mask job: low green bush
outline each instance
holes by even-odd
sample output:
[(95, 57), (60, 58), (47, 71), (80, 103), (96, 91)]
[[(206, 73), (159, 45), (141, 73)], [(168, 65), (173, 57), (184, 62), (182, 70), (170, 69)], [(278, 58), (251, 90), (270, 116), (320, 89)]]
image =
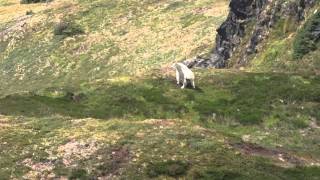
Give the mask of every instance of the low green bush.
[(81, 27), (81, 26), (73, 22), (61, 22), (57, 24), (56, 25), (54, 28), (54, 35), (56, 35), (71, 36), (84, 33), (84, 31)]
[(303, 27), (298, 33), (293, 43), (293, 58), (297, 59), (301, 59), (304, 55), (308, 54), (308, 53), (317, 49), (319, 45), (317, 44), (320, 42), (318, 42), (320, 38), (314, 33), (316, 30), (320, 25), (320, 12), (318, 12), (312, 16), (305, 24)]
[(188, 163), (180, 161), (174, 161), (170, 160), (166, 162), (160, 162), (153, 164), (149, 165), (148, 168), (147, 172), (149, 177), (157, 177), (161, 175), (165, 175), (173, 177), (178, 177), (185, 174), (188, 171), (189, 167)]
[(26, 15), (33, 15), (35, 13), (31, 10), (27, 10), (29, 11), (26, 11)]

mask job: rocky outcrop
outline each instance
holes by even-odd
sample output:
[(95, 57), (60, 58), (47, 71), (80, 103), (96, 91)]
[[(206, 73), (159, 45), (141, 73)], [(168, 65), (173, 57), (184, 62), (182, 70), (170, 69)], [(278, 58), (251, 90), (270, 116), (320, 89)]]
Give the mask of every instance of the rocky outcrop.
[[(230, 12), (225, 22), (217, 30), (216, 45), (209, 58), (198, 57), (184, 62), (190, 67), (207, 67), (224, 68), (228, 66), (228, 60), (234, 55), (233, 53), (237, 50), (242, 53), (237, 54), (237, 64), (246, 64), (248, 60), (248, 55), (258, 52), (257, 46), (265, 39), (268, 37), (270, 31), (280, 18), (289, 17), (293, 19), (297, 22), (300, 22), (304, 20), (304, 13), (307, 8), (311, 7), (315, 4), (315, 0), (241, 0), (231, 0), (230, 5)], [(244, 42), (244, 37), (248, 37), (247, 42)]]

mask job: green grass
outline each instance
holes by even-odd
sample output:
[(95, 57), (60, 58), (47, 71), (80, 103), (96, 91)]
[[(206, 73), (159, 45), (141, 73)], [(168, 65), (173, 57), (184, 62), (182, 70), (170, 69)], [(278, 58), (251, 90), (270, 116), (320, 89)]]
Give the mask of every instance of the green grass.
[[(300, 63), (305, 64), (306, 70), (302, 71), (295, 62), (287, 59), (291, 53), (287, 48), (293, 41), (284, 39), (291, 31), (291, 27), (285, 27), (290, 21), (282, 21), (271, 35), (273, 39), (256, 58), (252, 67), (256, 72), (242, 72), (230, 70), (195, 70), (197, 89), (181, 89), (175, 85), (174, 78), (166, 68), (172, 62), (211, 50), (216, 26), (222, 22), (226, 15), (222, 13), (227, 6), (227, 1), (206, 0), (194, 1), (159, 1), (147, 0), (143, 1), (79, 0), (74, 2), (55, 0), (53, 8), (35, 10), (31, 20), (46, 19), (32, 25), (34, 29), (25, 33), (23, 37), (10, 39), (0, 43), (0, 179), (48, 179), (53, 178), (86, 179), (102, 178), (129, 179), (230, 179), (318, 179), (320, 170), (315, 164), (320, 162), (319, 140), (320, 132), (318, 127), (320, 123), (320, 78), (312, 72), (317, 72), (319, 51), (308, 53)], [(54, 36), (54, 28), (59, 14), (62, 20), (71, 20), (82, 28), (85, 33), (69, 37)], [(282, 161), (268, 154), (243, 153), (244, 149), (238, 148), (233, 144), (247, 144), (256, 144), (262, 152), (280, 151), (290, 156), (289, 160)], [(1, 19), (2, 27), (15, 24), (15, 20)], [(0, 0), (1, 8), (14, 6), (8, 2)], [(25, 9), (40, 8), (35, 5), (24, 5), (23, 14)], [(292, 73), (284, 72), (289, 68)], [(277, 69), (278, 73), (270, 72)]]
[(181, 18), (181, 23), (183, 28), (190, 26), (196, 22), (201, 20), (206, 19), (206, 17), (202, 15), (187, 14), (186, 16), (185, 14), (185, 16)]
[[(226, 9), (227, 2), (219, 0), (207, 0), (184, 2), (174, 10), (170, 10), (175, 2), (167, 1), (156, 2), (152, 1), (138, 1), (134, 0), (124, 1), (98, 0), (93, 1), (81, 0), (73, 2), (66, 2), (59, 0), (51, 3), (58, 7), (45, 9), (36, 13), (30, 18), (35, 21), (42, 18), (47, 20), (31, 25), (34, 31), (27, 31), (22, 38), (13, 37), (4, 42), (0, 42), (0, 69), (3, 73), (0, 77), (0, 82), (5, 84), (6, 88), (10, 93), (41, 86), (49, 86), (53, 83), (61, 85), (66, 84), (78, 84), (92, 82), (102, 79), (128, 75), (141, 74), (161, 66), (165, 66), (172, 61), (179, 60), (194, 56), (205, 51), (209, 52), (212, 48), (211, 40), (215, 34), (215, 28), (222, 23), (226, 15), (218, 12), (206, 14), (206, 11), (217, 8)], [(75, 29), (80, 29), (83, 33), (68, 37), (54, 36), (54, 30), (59, 21), (72, 22), (76, 25)], [(12, 19), (3, 22), (11, 22), (2, 26), (12, 26), (17, 22)], [(74, 34), (71, 28), (66, 30), (65, 34)], [(60, 21), (56, 20), (57, 16), (61, 16)], [(34, 4), (29, 10), (38, 6)], [(9, 47), (9, 42), (14, 43)], [(38, 76), (33, 76), (35, 71)], [(185, 36), (180, 37), (181, 33)]]
[[(8, 142), (3, 145), (1, 171), (2, 177), (8, 177), (13, 167), (14, 177), (20, 177), (26, 174), (30, 168), (15, 163), (31, 157), (34, 163), (52, 162), (54, 167), (53, 171), (56, 176), (79, 177), (99, 177), (112, 174), (119, 177), (131, 177), (140, 178), (188, 177), (208, 179), (219, 179), (236, 177), (243, 179), (259, 178), (264, 179), (298, 178), (302, 174), (308, 179), (318, 177), (317, 168), (283, 168), (261, 158), (238, 154), (234, 148), (227, 148), (229, 142), (241, 142), (243, 135), (251, 135), (250, 141), (267, 148), (276, 148), (280, 146), (284, 150), (302, 157), (319, 159), (320, 155), (318, 150), (319, 130), (309, 129), (312, 119), (319, 120), (319, 78), (315, 76), (304, 76), (293, 74), (250, 73), (208, 71), (197, 72), (198, 81), (196, 90), (188, 89), (181, 91), (170, 78), (155, 78), (131, 79), (113, 82), (101, 82), (97, 84), (84, 84), (77, 89), (71, 88), (45, 88), (31, 93), (13, 94), (0, 99), (1, 114), (10, 119), (8, 127), (0, 130), (1, 142)], [(87, 158), (75, 158), (72, 162), (78, 164), (76, 169), (67, 166), (62, 163), (65, 156), (55, 150), (72, 140), (97, 142), (97, 150)], [(75, 101), (71, 99), (67, 92), (82, 94), (82, 99)], [(48, 160), (48, 151), (56, 157), (55, 161)], [(301, 130), (305, 131), (308, 135), (302, 135)], [(115, 156), (111, 153), (120, 151)], [(154, 121), (147, 119), (160, 119)]]
[(319, 41), (319, 38), (312, 34), (313, 30), (314, 32), (316, 28), (320, 26), (320, 12), (318, 12), (313, 15), (307, 21), (303, 28), (299, 30), (299, 32), (297, 34), (293, 43), (293, 57), (296, 59), (300, 59), (305, 55), (312, 51), (315, 51), (320, 45), (318, 41)]
[[(311, 74), (319, 74), (319, 58), (317, 58), (319, 51), (318, 49), (319, 45), (316, 38), (311, 36), (311, 32), (316, 26), (318, 22), (317, 18), (318, 14), (317, 9), (319, 9), (319, 4), (317, 1), (316, 4), (313, 8), (306, 10), (305, 16), (306, 20), (299, 23), (292, 17), (280, 17), (269, 31), (268, 37), (259, 44), (258, 49), (258, 53), (251, 55), (247, 58), (248, 64), (247, 66), (250, 71), (257, 72), (285, 72)], [(235, 52), (231, 61), (231, 66), (237, 66), (238, 59), (244, 53), (243, 48), (239, 48)], [(247, 30), (248, 34), (243, 40), (240, 47), (244, 47), (250, 40), (246, 37), (251, 35), (254, 22), (252, 24), (248, 24)]]
[[(139, 80), (129, 79), (133, 83), (108, 83), (100, 89), (86, 90), (95, 86), (83, 84), (81, 88), (86, 91), (77, 90), (84, 94), (85, 98), (79, 102), (74, 102), (65, 97), (65, 92), (56, 98), (35, 93), (11, 95), (3, 98), (0, 104), (3, 113), (8, 113), (13, 112), (17, 115), (47, 114), (48, 112), (64, 114), (81, 118), (86, 117), (105, 118), (128, 118), (133, 117), (133, 119), (160, 118), (171, 118), (187, 116), (189, 112), (199, 114), (200, 119), (205, 120), (212, 116), (212, 113), (216, 113), (220, 117), (228, 116), (242, 124), (260, 124), (265, 116), (269, 115), (275, 107), (279, 107), (284, 103), (294, 103), (299, 104), (307, 102), (318, 102), (319, 91), (318, 78), (291, 74), (243, 74), (236, 78), (229, 74), (201, 75), (200, 89), (195, 92), (188, 90), (181, 94), (173, 85), (173, 80), (159, 79), (160, 80), (143, 79)], [(71, 91), (74, 89), (67, 89), (61, 88), (55, 89), (53, 86), (50, 91)], [(206, 79), (212, 79), (215, 84), (210, 83), (206, 87), (205, 84)], [(30, 108), (31, 105), (35, 107), (31, 111), (23, 108)], [(293, 105), (293, 109), (299, 106)], [(24, 106), (29, 103), (29, 107)]]
[(160, 175), (167, 175), (173, 177), (178, 177), (186, 174), (188, 170), (188, 164), (185, 162), (179, 161), (175, 161), (169, 160), (171, 161), (163, 162), (159, 162), (154, 164), (150, 164), (147, 170), (148, 174), (148, 176), (152, 177), (156, 177)]

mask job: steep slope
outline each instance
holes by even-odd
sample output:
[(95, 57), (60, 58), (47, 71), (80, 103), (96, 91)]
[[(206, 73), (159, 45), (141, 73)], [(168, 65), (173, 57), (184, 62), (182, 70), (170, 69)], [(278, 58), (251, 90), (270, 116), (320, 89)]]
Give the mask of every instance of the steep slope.
[[(190, 62), (190, 66), (209, 67), (225, 68), (247, 66), (251, 67), (251, 70), (256, 70), (271, 71), (275, 70), (280, 71), (298, 71), (302, 70), (306, 72), (319, 72), (319, 62), (315, 59), (319, 53), (319, 35), (320, 23), (316, 16), (319, 16), (319, 1), (311, 0), (277, 0), (273, 1), (259, 0), (249, 0), (237, 1), (235, 0), (230, 2), (230, 12), (227, 19), (219, 28), (215, 48), (208, 59), (199, 57)], [(313, 47), (309, 47), (310, 51), (316, 51), (302, 61), (302, 56), (295, 56), (297, 47), (308, 46), (308, 43), (298, 42), (297, 38), (303, 39), (306, 34), (301, 35), (304, 28), (309, 28), (311, 38), (303, 41), (309, 41), (309, 44), (314, 43)], [(293, 47), (293, 42), (297, 42)]]
[[(297, 38), (295, 30), (279, 39), (277, 28), (269, 29), (271, 36), (258, 44), (267, 48), (257, 48), (258, 52), (247, 59), (246, 69), (258, 72), (247, 72), (234, 69), (194, 69), (197, 89), (181, 89), (175, 85), (173, 73), (167, 65), (201, 53), (210, 54), (217, 27), (225, 20), (229, 1), (201, 0), (176, 1), (168, 0), (124, 0), (120, 1), (102, 0), (81, 0), (75, 1), (57, 0), (47, 3), (20, 5), (17, 0), (0, 0), (0, 150), (0, 178), (7, 179), (210, 179), (277, 180), (288, 179), (299, 180), (320, 179), (320, 153), (319, 149), (320, 135), (320, 77), (312, 73), (304, 73), (294, 69), (290, 72), (285, 72), (287, 67), (277, 65), (277, 61), (263, 52), (275, 52), (276, 59), (285, 56), (287, 45), (279, 47), (272, 45), (279, 41), (289, 43), (287, 37)], [(227, 62), (232, 67), (240, 61), (231, 59), (241, 55), (246, 46), (240, 45), (235, 47), (234, 54)], [(255, 26), (254, 21), (250, 21), (241, 42), (248, 43)], [(303, 56), (303, 62), (317, 69), (310, 61), (317, 61), (317, 50)], [(306, 21), (300, 21), (301, 29)], [(234, 2), (254, 2), (243, 0)], [(279, 29), (283, 28), (279, 19)], [(281, 58), (284, 63), (291, 62)], [(266, 7), (262, 4), (256, 7)]]
[[(121, 75), (136, 75), (178, 60), (193, 56), (204, 51), (210, 51), (215, 34), (215, 30), (225, 18), (227, 11), (227, 2), (223, 0), (177, 1), (153, 1), (147, 0), (143, 1), (133, 0), (119, 1), (103, 0), (85, 1), (87, 0), (71, 1), (57, 0), (50, 3), (22, 5), (18, 5), (18, 1), (2, 1), (0, 21), (1, 32), (0, 43), (0, 65), (1, 71), (0, 82), (11, 92), (24, 89), (40, 86), (48, 86), (53, 83), (68, 84), (78, 84)], [(57, 25), (61, 22), (77, 24), (77, 28), (81, 28), (85, 33), (69, 37), (56, 36), (53, 32)], [(33, 15), (23, 15), (29, 10), (33, 11)], [(1, 88), (2, 93), (6, 90)]]

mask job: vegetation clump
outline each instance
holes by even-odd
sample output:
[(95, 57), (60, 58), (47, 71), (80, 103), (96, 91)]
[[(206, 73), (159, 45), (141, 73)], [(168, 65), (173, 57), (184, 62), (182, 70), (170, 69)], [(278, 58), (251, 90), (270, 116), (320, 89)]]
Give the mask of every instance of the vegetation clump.
[(173, 161), (172, 160), (165, 162), (161, 162), (153, 164), (151, 164), (148, 168), (148, 173), (149, 177), (156, 177), (162, 175), (167, 175), (173, 177), (177, 177), (186, 174), (187, 171), (189, 166), (188, 163), (180, 161)]
[(67, 22), (63, 21), (59, 23), (54, 27), (54, 35), (68, 36), (72, 36), (85, 33), (81, 26), (73, 22)]
[(84, 180), (89, 178), (87, 174), (86, 170), (82, 169), (74, 169), (73, 171), (72, 169), (71, 175), (69, 177), (70, 180), (75, 180), (77, 179)]
[(27, 10), (29, 11), (26, 11), (26, 15), (33, 15), (35, 13), (31, 10)]
[(318, 12), (312, 16), (306, 23), (303, 28), (299, 31), (293, 43), (293, 47), (294, 53), (293, 51), (293, 56), (296, 60), (301, 58), (308, 53), (317, 49), (319, 45), (319, 35), (317, 32), (319, 28), (320, 24), (320, 12)]
[(52, 1), (50, 0), (21, 0), (20, 3), (23, 4), (39, 3), (48, 2)]

